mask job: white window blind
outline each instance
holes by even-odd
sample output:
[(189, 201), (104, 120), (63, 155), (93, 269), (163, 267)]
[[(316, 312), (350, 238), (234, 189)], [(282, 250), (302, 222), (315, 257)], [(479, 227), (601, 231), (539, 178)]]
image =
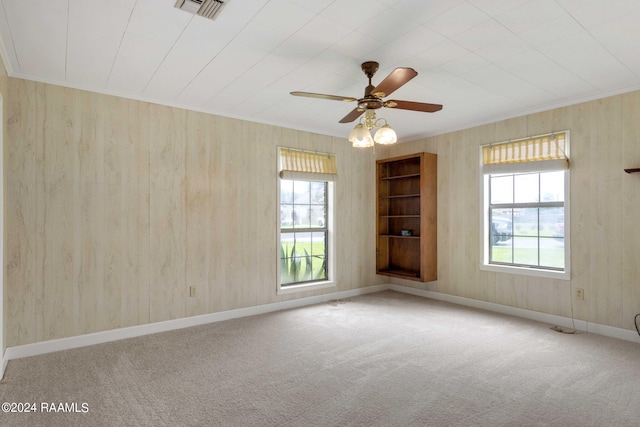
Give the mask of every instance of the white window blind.
[(290, 180), (323, 181), (335, 181), (337, 174), (336, 156), (328, 153), (313, 152), (289, 148), (280, 148), (280, 178)]
[(567, 153), (567, 142), (568, 132), (560, 132), (551, 134), (487, 145), (482, 147), (482, 168), (484, 174), (517, 173), (525, 172), (561, 170), (568, 169), (569, 165)]

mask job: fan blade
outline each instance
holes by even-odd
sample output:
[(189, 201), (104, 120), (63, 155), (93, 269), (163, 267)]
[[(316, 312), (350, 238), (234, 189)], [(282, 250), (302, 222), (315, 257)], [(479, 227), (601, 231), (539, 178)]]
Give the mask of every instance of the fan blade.
[(343, 118), (338, 122), (341, 123), (347, 123), (352, 122), (358, 118), (358, 117), (364, 113), (364, 110), (359, 110), (361, 109), (356, 108), (349, 113)]
[(291, 95), (305, 97), (317, 98), (321, 99), (341, 101), (348, 102), (352, 102), (357, 100), (356, 98), (339, 96), (333, 95), (322, 94), (306, 92), (295, 91), (290, 93)]
[(391, 108), (424, 112), (436, 112), (442, 110), (443, 106), (439, 104), (433, 104), (417, 102), (406, 101), (398, 100), (389, 100), (384, 103), (384, 107)]
[(399, 67), (393, 71), (371, 91), (372, 95), (382, 98), (387, 96), (408, 82), (418, 74), (414, 69), (410, 68)]

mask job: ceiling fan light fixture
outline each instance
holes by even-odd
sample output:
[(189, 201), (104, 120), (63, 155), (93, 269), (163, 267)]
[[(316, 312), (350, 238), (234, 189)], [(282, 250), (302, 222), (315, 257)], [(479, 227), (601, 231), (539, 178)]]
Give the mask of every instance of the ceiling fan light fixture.
[(351, 142), (353, 147), (358, 148), (365, 148), (374, 146), (374, 141), (368, 129), (362, 123), (358, 123), (350, 133), (348, 139)]
[[(442, 105), (400, 100), (382, 100), (412, 79), (418, 74), (413, 68), (399, 67), (394, 70), (375, 87), (372, 83), (372, 78), (379, 68), (379, 64), (374, 61), (368, 61), (361, 64), (362, 70), (369, 79), (369, 84), (365, 87), (364, 96), (359, 99), (334, 95), (330, 95), (299, 91), (289, 92), (293, 95), (332, 100), (339, 100), (351, 102), (357, 101), (357, 106), (338, 122), (341, 123), (351, 123), (360, 117), (360, 122), (349, 134), (348, 139), (354, 147), (364, 148), (373, 146), (377, 143), (383, 145), (395, 144), (398, 140), (396, 132), (388, 124), (385, 119), (376, 117), (376, 110), (385, 107), (401, 110), (408, 110), (433, 113), (442, 109)], [(227, 0), (189, 0), (193, 1), (229, 1)], [(378, 128), (373, 137), (371, 132), (373, 128)]]
[(395, 131), (387, 124), (385, 124), (377, 130), (374, 136), (374, 139), (376, 143), (384, 145), (389, 145), (393, 144), (397, 142), (397, 135)]

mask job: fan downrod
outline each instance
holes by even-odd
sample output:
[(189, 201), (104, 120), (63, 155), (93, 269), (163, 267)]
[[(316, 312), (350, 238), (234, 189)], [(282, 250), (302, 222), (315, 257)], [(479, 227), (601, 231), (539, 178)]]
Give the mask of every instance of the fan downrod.
[(361, 64), (362, 71), (365, 73), (369, 81), (369, 85), (365, 88), (364, 97), (358, 100), (358, 109), (362, 111), (373, 109), (377, 109), (382, 108), (383, 104), (382, 100), (378, 97), (371, 94), (372, 90), (375, 88), (372, 84), (372, 78), (378, 70), (379, 67), (379, 63), (374, 61), (368, 61)]

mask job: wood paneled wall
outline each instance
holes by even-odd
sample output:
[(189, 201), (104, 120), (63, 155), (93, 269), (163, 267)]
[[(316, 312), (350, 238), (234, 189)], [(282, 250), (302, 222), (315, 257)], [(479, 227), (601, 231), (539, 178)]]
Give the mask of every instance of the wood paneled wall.
[[(622, 169), (640, 166), (640, 91), (620, 95), (507, 120), (398, 145), (379, 153), (381, 159), (415, 152), (426, 151), (438, 154), (438, 231), (439, 263), (438, 282), (421, 285), (413, 282), (393, 280), (400, 284), (531, 310), (569, 317), (573, 314), (579, 319), (604, 325), (634, 330), (633, 318), (640, 310), (640, 230), (638, 222), (640, 210), (640, 174), (627, 174)], [(480, 237), (479, 146), (484, 144), (570, 129), (570, 157), (571, 281), (565, 281), (481, 271)], [(574, 298), (576, 287), (585, 289), (585, 301), (579, 301)]]
[[(9, 78), (7, 84), (5, 147), (5, 343), (11, 346), (184, 317), (351, 289), (385, 282), (375, 275), (374, 158), (370, 151), (353, 150), (346, 140), (17, 79)], [(281, 145), (336, 153), (339, 177), (336, 186), (336, 276), (337, 288), (276, 296), (277, 241), (276, 228), (278, 209), (276, 205), (277, 147)], [(197, 287), (197, 295), (189, 298), (189, 286)]]
[[(375, 275), (374, 188), (375, 160), (370, 151), (353, 150), (346, 140), (0, 76), (0, 92), (4, 97), (5, 239), (5, 344), (11, 346), (326, 293), (332, 289), (276, 297), (276, 149), (279, 145), (333, 152), (338, 156), (336, 276), (339, 291), (388, 281)], [(538, 113), (403, 144), (378, 152), (379, 159), (423, 151), (438, 153), (438, 282), (423, 284), (393, 279), (395, 283), (563, 316), (574, 314), (577, 319), (633, 330), (633, 316), (640, 311), (640, 227), (636, 226), (640, 203), (640, 174), (624, 174), (623, 167), (640, 167), (640, 91)], [(480, 271), (479, 145), (565, 129), (571, 130), (571, 281), (564, 281)], [(571, 301), (577, 287), (585, 289), (585, 301)], [(189, 297), (189, 286), (197, 286), (197, 297)]]

